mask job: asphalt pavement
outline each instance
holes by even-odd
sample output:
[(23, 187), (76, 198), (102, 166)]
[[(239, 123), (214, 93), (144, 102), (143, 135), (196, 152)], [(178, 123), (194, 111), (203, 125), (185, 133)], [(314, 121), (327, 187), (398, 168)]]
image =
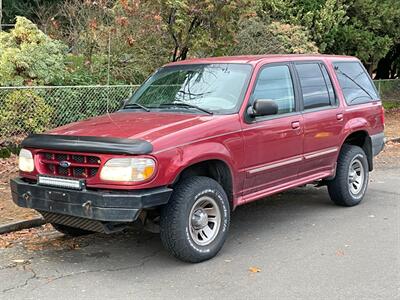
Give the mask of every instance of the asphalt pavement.
[[(59, 249), (52, 247), (39, 250), (28, 249), (24, 243), (0, 251), (0, 299), (215, 299), (400, 299), (400, 167), (373, 171), (367, 196), (360, 205), (352, 208), (344, 208), (333, 205), (329, 198), (325, 187), (317, 188), (309, 186), (292, 190), (239, 208), (233, 213), (229, 238), (219, 255), (210, 261), (198, 264), (183, 263), (173, 258), (163, 249), (158, 235), (144, 232), (139, 226), (126, 232), (109, 236), (98, 234), (82, 237), (76, 240), (79, 246)], [(50, 231), (49, 237), (58, 241), (72, 243), (60, 234)]]

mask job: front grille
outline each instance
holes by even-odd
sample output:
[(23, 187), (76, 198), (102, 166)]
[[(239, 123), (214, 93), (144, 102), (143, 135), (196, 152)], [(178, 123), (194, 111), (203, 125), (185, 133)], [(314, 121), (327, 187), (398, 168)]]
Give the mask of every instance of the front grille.
[[(97, 173), (99, 169), (101, 162), (100, 158), (96, 156), (87, 155), (71, 154), (62, 153), (44, 152), (39, 152), (39, 158), (41, 166), (42, 166), (43, 174), (53, 175), (66, 177), (83, 178), (87, 178), (94, 177)], [(65, 162), (70, 166), (60, 165)]]

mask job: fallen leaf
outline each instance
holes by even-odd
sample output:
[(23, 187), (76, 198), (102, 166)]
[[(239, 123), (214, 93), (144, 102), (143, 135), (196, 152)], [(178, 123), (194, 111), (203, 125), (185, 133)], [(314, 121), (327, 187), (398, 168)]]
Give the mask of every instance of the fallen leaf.
[(2, 239), (0, 239), (0, 249), (4, 249), (9, 247), (11, 244), (11, 243)]
[(340, 249), (336, 251), (336, 256), (344, 256), (345, 254), (343, 250)]
[(261, 269), (257, 267), (250, 267), (249, 270), (251, 273), (257, 273), (261, 272)]
[(22, 264), (26, 262), (24, 259), (14, 259), (16, 260), (11, 260), (14, 262), (18, 264)]

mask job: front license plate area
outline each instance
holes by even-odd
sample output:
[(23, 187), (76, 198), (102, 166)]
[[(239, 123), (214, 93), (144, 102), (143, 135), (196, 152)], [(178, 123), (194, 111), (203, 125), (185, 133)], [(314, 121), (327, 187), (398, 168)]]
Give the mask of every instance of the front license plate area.
[(70, 196), (69, 198), (69, 194), (65, 192), (51, 191), (46, 191), (46, 195), (47, 199), (58, 202), (69, 202)]

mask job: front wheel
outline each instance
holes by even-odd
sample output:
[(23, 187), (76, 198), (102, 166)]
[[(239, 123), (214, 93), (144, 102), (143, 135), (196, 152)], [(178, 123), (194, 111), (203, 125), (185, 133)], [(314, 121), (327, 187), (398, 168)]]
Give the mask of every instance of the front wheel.
[(183, 261), (195, 263), (210, 259), (216, 255), (222, 247), (225, 241), (229, 227), (230, 217), (230, 211), (229, 202), (226, 193), (219, 183), (210, 178), (206, 177), (195, 176), (182, 180), (176, 187), (169, 203), (162, 208), (160, 219), (160, 234), (162, 242), (166, 249), (170, 251), (174, 256)]
[(367, 189), (369, 178), (369, 171), (367, 158), (365, 153), (362, 148), (352, 145), (348, 145), (344, 144), (342, 148), (337, 163), (336, 175), (334, 179), (328, 182), (328, 191), (331, 199), (335, 204), (343, 206), (353, 206), (359, 204), (362, 200)]

